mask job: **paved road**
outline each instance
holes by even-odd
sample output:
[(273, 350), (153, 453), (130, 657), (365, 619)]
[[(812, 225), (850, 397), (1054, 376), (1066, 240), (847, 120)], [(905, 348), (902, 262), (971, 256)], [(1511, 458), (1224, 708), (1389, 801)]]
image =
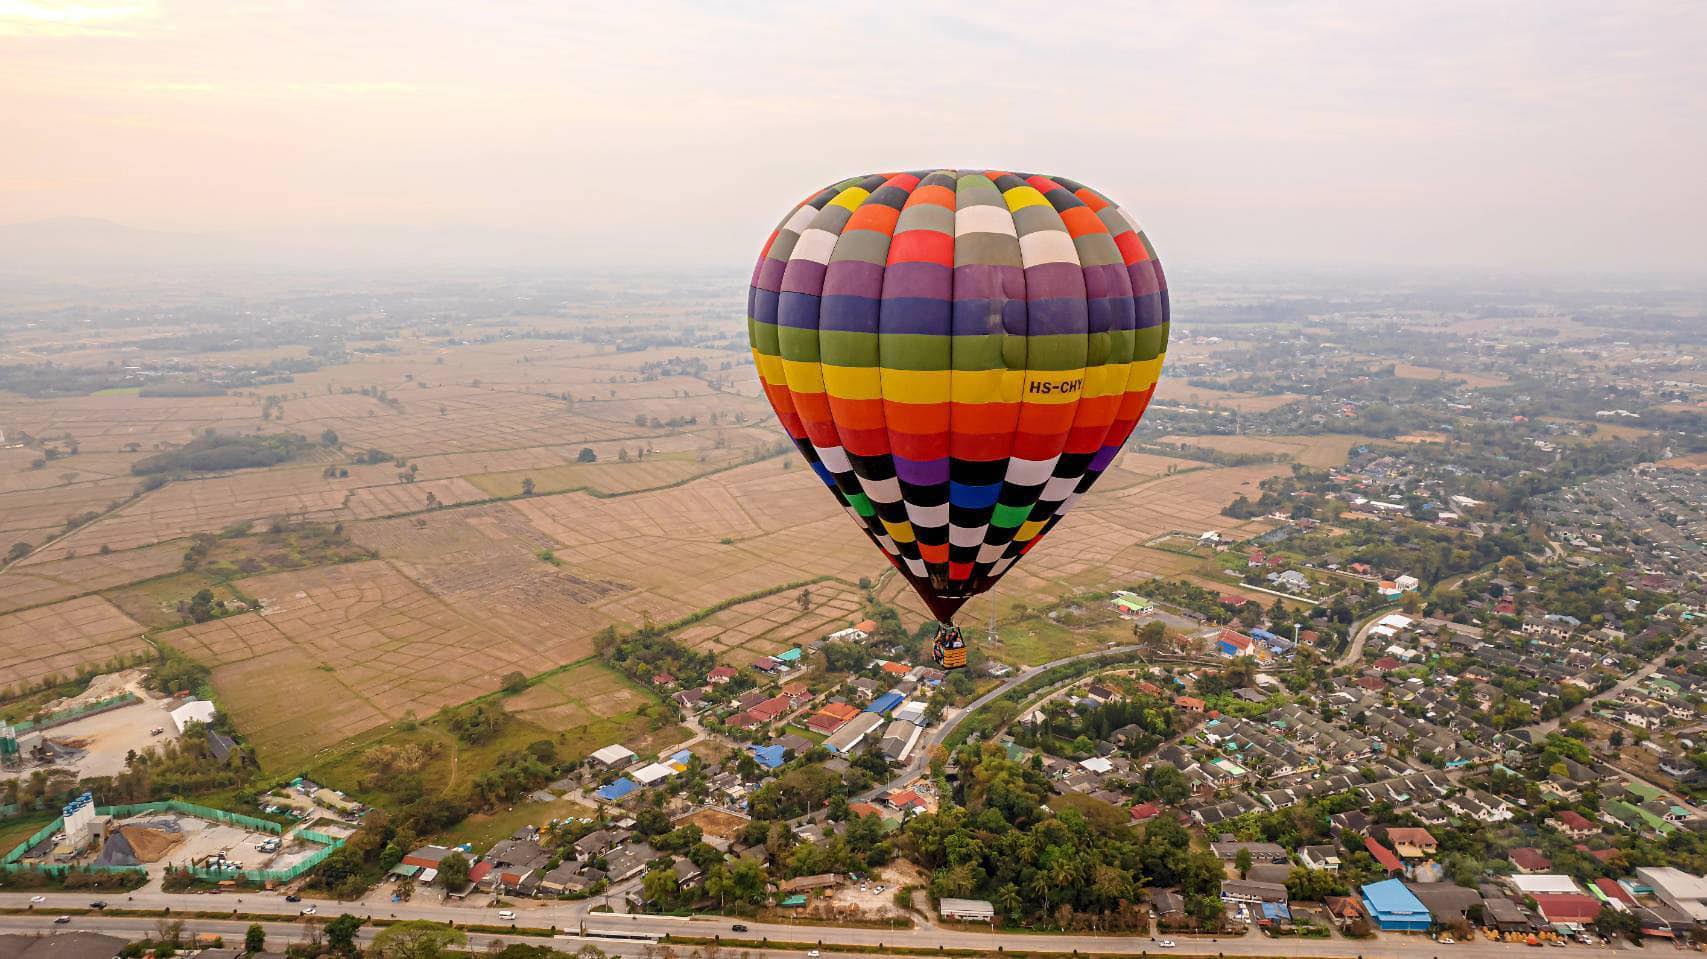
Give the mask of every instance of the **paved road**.
[(1138, 647), (1129, 645), (1102, 649), (1063, 658), (1037, 666), (1029, 667), (1005, 680), (998, 686), (951, 715), (927, 731), (914, 751), (912, 759), (888, 782), (873, 788), (856, 797), (856, 801), (868, 800), (903, 787), (928, 767), (930, 757), (938, 746), (945, 742), (965, 719), (990, 702), (1024, 682), (1060, 665), (1135, 651)]
[[(1102, 954), (1205, 956), (1285, 956), (1318, 959), (1353, 959), (1357, 957), (1405, 959), (1513, 959), (1527, 954), (1525, 946), (1481, 941), (1444, 946), (1419, 936), (1386, 935), (1376, 940), (1287, 940), (1277, 943), (1258, 935), (1230, 939), (1182, 938), (1177, 948), (1163, 951), (1147, 936), (1050, 935), (967, 931), (933, 928), (897, 930), (749, 923), (747, 933), (732, 933), (729, 919), (642, 917), (598, 917), (589, 920), (590, 930), (621, 930), (698, 938), (739, 935), (740, 939), (812, 944), (826, 943), (881, 954), (884, 947), (973, 949), (987, 952), (1025, 950), (1075, 951)], [(136, 937), (153, 934), (154, 918), (78, 915), (66, 926), (53, 926), (55, 900), (82, 907), (85, 896), (50, 895), (50, 903), (38, 907), (40, 915), (0, 915), (0, 932), (86, 930)], [(399, 918), (494, 922), (494, 911), (399, 903)], [(642, 944), (564, 936), (552, 941), (559, 949), (571, 950), (588, 942), (617, 955), (640, 955), (645, 950)], [(218, 933), (230, 941), (240, 938), (250, 920), (188, 919), (185, 931)], [(559, 919), (560, 905), (525, 903), (517, 906), (518, 922), (531, 927), (546, 926)], [(265, 923), (272, 945), (301, 938), (301, 923), (288, 913)], [(296, 908), (273, 896), (245, 897), (244, 910), (252, 912), (285, 912)], [(544, 939), (478, 934), (470, 936), (476, 949), (493, 940), (544, 943)], [(1572, 945), (1567, 948), (1576, 953), (1609, 954), (1629, 947)], [(20, 908), (28, 897), (3, 894), (0, 908)], [(213, 901), (207, 896), (175, 896), (194, 909)], [(757, 956), (799, 956), (785, 950), (746, 950)], [(337, 904), (327, 902), (320, 911), (322, 920), (338, 914)], [(375, 930), (363, 929), (364, 942)], [(566, 929), (574, 923), (558, 921)]]

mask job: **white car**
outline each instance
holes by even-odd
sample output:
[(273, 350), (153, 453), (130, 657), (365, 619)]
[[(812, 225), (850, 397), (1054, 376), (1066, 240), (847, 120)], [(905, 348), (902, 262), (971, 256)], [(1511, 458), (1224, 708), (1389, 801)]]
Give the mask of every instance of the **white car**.
[(501, 910), (498, 914), (499, 918), (506, 921), (513, 921), (516, 917), (516, 913), (512, 910)]
[(30, 903), (38, 904), (46, 902), (46, 897), (42, 895), (36, 895), (31, 898)]
[(812, 949), (807, 952), (808, 959), (818, 959), (820, 952), (816, 949)]
[(312, 905), (301, 907), (300, 915), (309, 916), (316, 914), (317, 910), (316, 906)]
[(1177, 944), (1172, 940), (1167, 939), (1157, 940), (1156, 945), (1160, 948), (1174, 948)]

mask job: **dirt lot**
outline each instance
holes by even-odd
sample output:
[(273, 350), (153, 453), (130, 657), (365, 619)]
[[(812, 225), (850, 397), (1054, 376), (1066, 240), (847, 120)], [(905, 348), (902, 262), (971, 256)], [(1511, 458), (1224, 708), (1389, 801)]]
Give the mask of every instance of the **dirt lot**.
[(741, 816), (720, 810), (706, 809), (676, 819), (673, 824), (678, 827), (691, 824), (699, 826), (703, 834), (729, 840), (735, 840), (750, 821), (747, 817)]
[[(58, 768), (73, 769), (79, 778), (117, 775), (126, 769), (126, 755), (133, 750), (140, 753), (178, 736), (166, 710), (171, 701), (148, 700), (91, 716), (51, 728), (45, 732), (45, 738), (55, 743), (85, 751), (75, 763), (63, 765)], [(19, 771), (0, 771), (0, 779), (27, 777), (33, 771), (27, 768)], [(150, 730), (158, 727), (164, 730), (159, 736), (151, 735)]]

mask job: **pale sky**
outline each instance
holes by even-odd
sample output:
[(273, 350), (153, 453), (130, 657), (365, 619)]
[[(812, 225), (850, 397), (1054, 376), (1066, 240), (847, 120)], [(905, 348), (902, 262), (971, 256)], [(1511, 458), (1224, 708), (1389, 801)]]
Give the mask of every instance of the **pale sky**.
[(1707, 2), (1679, 2), (1009, 3), (1004, 0), (893, 5), (718, 2), (253, 2), (249, 0), (0, 0), (0, 224), (62, 216), (98, 217), (160, 231), (312, 234), (321, 229), (424, 228), (450, 235), (519, 231), (597, 263), (746, 262), (792, 203), (846, 174), (937, 165), (1058, 173), (1092, 184), (1138, 215), (1167, 263), (1482, 266), (1490, 269), (1707, 271)]

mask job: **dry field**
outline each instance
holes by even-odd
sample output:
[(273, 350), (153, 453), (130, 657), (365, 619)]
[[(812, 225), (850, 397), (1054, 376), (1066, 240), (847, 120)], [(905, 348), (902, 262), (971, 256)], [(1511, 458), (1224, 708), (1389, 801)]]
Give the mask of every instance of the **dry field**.
[(515, 669), (531, 674), (554, 662), (531, 644), (524, 645), (486, 621), (433, 596), (382, 560), (257, 577), (237, 584), (263, 604), (263, 609), (167, 633), (171, 645), (214, 667), (214, 683), (238, 725), (247, 734), (266, 768), (285, 769), (320, 749), (413, 712), (422, 717), (496, 689), (502, 676)]
[(1395, 367), (1395, 375), (1400, 378), (1409, 379), (1458, 381), (1471, 388), (1488, 388), (1508, 385), (1510, 381), (1504, 378), (1485, 374), (1402, 363), (1397, 363)]
[(108, 555), (88, 554), (71, 559), (15, 567), (0, 574), (0, 613), (46, 604), (165, 575), (181, 568), (183, 552), (178, 546), (169, 544), (149, 548), (114, 552)]
[(1199, 446), (1231, 453), (1272, 453), (1282, 455), (1302, 465), (1320, 468), (1343, 465), (1351, 447), (1370, 441), (1360, 437), (1338, 434), (1291, 436), (1165, 436), (1160, 442)]
[(105, 599), (92, 596), (0, 615), (0, 690), (30, 685), (52, 676), (71, 677), (80, 667), (107, 664), (117, 658), (128, 657), (147, 650), (142, 627)]
[(698, 826), (704, 835), (713, 836), (727, 840), (733, 840), (739, 837), (750, 820), (746, 817), (716, 809), (706, 809), (675, 819), (672, 824), (679, 828), (689, 824)]
[(1184, 378), (1163, 376), (1155, 396), (1157, 400), (1190, 406), (1233, 410), (1241, 412), (1265, 412), (1295, 401), (1301, 397), (1289, 394), (1261, 395), (1222, 390), (1211, 390), (1191, 385)]
[(1696, 453), (1660, 461), (1657, 465), (1665, 468), (1689, 470), (1702, 470), (1707, 469), (1707, 453)]
[(720, 661), (737, 666), (746, 666), (758, 659), (801, 644), (815, 642), (862, 619), (862, 595), (858, 587), (832, 581), (824, 581), (810, 585), (810, 607), (803, 610), (798, 603), (800, 589), (791, 589), (729, 607), (679, 631), (676, 638), (693, 648), (716, 655)]
[(585, 723), (589, 717), (612, 717), (631, 713), (656, 701), (656, 696), (637, 687), (625, 677), (596, 661), (581, 662), (541, 680), (522, 693), (503, 699), (506, 710), (543, 728), (557, 730)]

